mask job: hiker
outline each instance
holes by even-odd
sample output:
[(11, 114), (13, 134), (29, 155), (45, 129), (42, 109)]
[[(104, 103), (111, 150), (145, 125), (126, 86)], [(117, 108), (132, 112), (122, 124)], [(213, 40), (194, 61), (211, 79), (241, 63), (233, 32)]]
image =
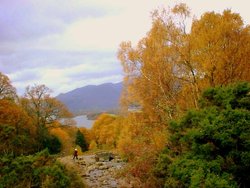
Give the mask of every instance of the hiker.
[(77, 158), (75, 159), (78, 159), (78, 153), (77, 149), (74, 150), (73, 159)]

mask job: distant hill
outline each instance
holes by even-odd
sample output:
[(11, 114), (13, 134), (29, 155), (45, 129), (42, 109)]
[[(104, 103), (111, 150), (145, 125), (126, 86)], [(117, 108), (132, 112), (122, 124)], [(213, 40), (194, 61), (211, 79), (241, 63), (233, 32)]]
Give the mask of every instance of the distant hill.
[(114, 84), (112, 83), (107, 83), (99, 85), (90, 85), (73, 90), (63, 94), (58, 95), (56, 98), (62, 102), (68, 107), (71, 112), (76, 113), (98, 112), (106, 111), (115, 110), (119, 108), (119, 101), (122, 89), (122, 82)]

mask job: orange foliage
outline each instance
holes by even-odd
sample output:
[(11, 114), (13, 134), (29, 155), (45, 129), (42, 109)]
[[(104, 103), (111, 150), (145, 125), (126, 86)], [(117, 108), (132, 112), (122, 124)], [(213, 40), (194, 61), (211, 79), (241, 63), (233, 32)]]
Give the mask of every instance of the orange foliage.
[(61, 128), (59, 127), (57, 128), (52, 128), (50, 131), (51, 134), (56, 136), (62, 141), (66, 141), (66, 143), (69, 139), (69, 136), (67, 132)]
[(89, 150), (94, 150), (99, 149), (97, 147), (97, 143), (93, 140), (92, 140), (89, 145), (89, 149), (88, 147)]
[(35, 136), (36, 128), (32, 122), (31, 119), (24, 110), (13, 102), (8, 100), (2, 100), (1, 98), (0, 103), (0, 152), (12, 152), (20, 154), (23, 154), (31, 152), (34, 148), (33, 147)]
[(126, 119), (123, 123), (123, 128), (119, 138), (117, 148), (120, 154), (129, 161), (128, 173), (138, 178), (143, 182), (146, 183), (151, 173), (149, 173), (152, 169), (156, 161), (157, 154), (162, 151), (162, 150), (166, 144), (167, 139), (166, 137), (167, 133), (166, 133), (164, 125), (155, 124), (155, 125), (148, 122), (146, 117), (141, 113), (130, 113)]
[(18, 134), (19, 131), (21, 131), (21, 129), (25, 129), (30, 131), (30, 133), (34, 134), (36, 129), (32, 122), (30, 118), (27, 114), (22, 108), (18, 106), (13, 102), (6, 100), (0, 100), (0, 124), (3, 125), (7, 125), (14, 126), (15, 128), (16, 133)]
[[(124, 87), (121, 100), (127, 116), (124, 120), (121, 133), (118, 142), (118, 149), (131, 163), (130, 173), (144, 181), (148, 178), (156, 157), (161, 150), (167, 143), (167, 133), (164, 129), (168, 121), (179, 116), (189, 108), (198, 108), (198, 100), (202, 91), (208, 87), (220, 85), (220, 86), (239, 81), (250, 81), (250, 76), (249, 72), (250, 68), (250, 26), (245, 26), (240, 16), (227, 10), (220, 14), (212, 12), (206, 13), (199, 19), (193, 20), (192, 27), (190, 33), (186, 33), (186, 20), (190, 15), (190, 11), (185, 4), (180, 4), (171, 9), (163, 9), (154, 11), (152, 15), (152, 27), (145, 37), (141, 39), (134, 48), (130, 42), (122, 42), (118, 53), (118, 57), (123, 67), (124, 73)], [(128, 112), (129, 107), (134, 105), (141, 106), (141, 112), (132, 114)]]
[(52, 135), (54, 135), (59, 138), (59, 139), (62, 144), (62, 149), (61, 154), (64, 155), (72, 155), (73, 151), (76, 146), (75, 145), (75, 136), (78, 129), (76, 128), (78, 127), (68, 126), (62, 126), (59, 124), (55, 126), (50, 126), (50, 128), (49, 130)]
[(192, 107), (198, 108), (198, 101), (201, 91), (208, 87), (219, 85), (226, 85), (238, 81), (250, 81), (250, 76), (249, 72), (250, 66), (250, 26), (245, 26), (240, 16), (228, 10), (224, 11), (223, 14), (217, 14), (213, 12), (206, 13), (199, 19), (194, 20), (192, 24), (192, 29), (190, 33), (186, 33), (185, 19), (191, 14), (185, 4), (180, 4), (171, 9), (156, 10), (153, 14), (153, 22), (152, 27), (147, 36), (140, 40), (136, 47), (132, 47), (131, 42), (125, 42), (121, 43), (118, 53), (125, 75), (124, 82), (124, 89), (122, 99), (127, 109), (130, 104), (139, 104), (142, 108), (143, 112), (147, 114), (152, 121), (163, 121), (171, 119), (176, 116), (183, 110)]

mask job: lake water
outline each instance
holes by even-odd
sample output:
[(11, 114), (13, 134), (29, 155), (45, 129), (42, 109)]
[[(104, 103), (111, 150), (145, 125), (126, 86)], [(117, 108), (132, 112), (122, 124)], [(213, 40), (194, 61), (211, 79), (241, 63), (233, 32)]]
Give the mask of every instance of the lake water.
[(76, 122), (76, 126), (79, 127), (84, 127), (90, 129), (92, 126), (94, 122), (94, 120), (88, 120), (87, 116), (85, 115), (80, 115), (82, 116), (77, 116), (73, 118)]

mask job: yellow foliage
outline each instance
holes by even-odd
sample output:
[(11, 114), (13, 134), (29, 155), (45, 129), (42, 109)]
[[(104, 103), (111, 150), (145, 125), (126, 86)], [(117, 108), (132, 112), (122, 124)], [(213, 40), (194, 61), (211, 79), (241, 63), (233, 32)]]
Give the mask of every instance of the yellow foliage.
[(53, 135), (57, 136), (61, 141), (68, 141), (69, 140), (69, 136), (67, 132), (61, 128), (59, 127), (57, 128), (50, 129), (52, 130), (49, 132)]
[(184, 4), (180, 4), (171, 9), (156, 10), (153, 14), (153, 19), (152, 28), (145, 37), (141, 39), (135, 47), (132, 47), (131, 42), (122, 42), (118, 53), (118, 57), (122, 64), (125, 76), (124, 79), (124, 87), (122, 99), (122, 104), (127, 108), (132, 104), (139, 104), (142, 108), (143, 112), (153, 121), (162, 121), (163, 119), (171, 119), (176, 116), (183, 110), (192, 107), (198, 108), (198, 101), (201, 91), (208, 87), (219, 85), (224, 85), (238, 81), (250, 81), (250, 76), (249, 72), (250, 66), (250, 27), (244, 25), (240, 16), (227, 10), (220, 14), (212, 12), (206, 13), (199, 19), (194, 20), (192, 24), (192, 29), (190, 33), (186, 33), (186, 19), (190, 14), (188, 7)]
[(165, 126), (159, 125), (160, 124), (154, 125), (146, 121), (142, 121), (143, 115), (130, 114), (127, 118), (123, 123), (123, 128), (120, 135), (117, 146), (118, 151), (126, 158), (130, 161), (132, 161), (139, 157), (142, 157), (150, 152), (150, 155), (154, 155), (161, 151), (166, 144), (167, 139), (166, 138), (166, 131)]
[(208, 86), (225, 85), (237, 81), (243, 80), (250, 81), (249, 71), (250, 65), (249, 61), (250, 43), (250, 26), (245, 27), (241, 18), (239, 14), (233, 13), (229, 10), (225, 10), (223, 14), (219, 14), (212, 12), (205, 13), (200, 20), (196, 20), (193, 22), (191, 34), (190, 34), (193, 45), (192, 51), (194, 52), (193, 57), (193, 61), (197, 62), (200, 66), (198, 71), (202, 72), (204, 81), (206, 79), (206, 84), (203, 88)]
[(89, 145), (89, 150), (96, 150), (97, 148), (97, 143), (93, 140), (92, 139)]
[[(127, 116), (119, 123), (122, 127), (118, 141), (117, 147), (120, 153), (131, 162), (130, 173), (142, 180), (146, 181), (154, 163), (155, 158), (167, 143), (167, 138), (168, 134), (166, 130), (167, 122), (172, 119), (179, 116), (189, 108), (198, 108), (198, 100), (202, 91), (207, 87), (220, 86), (239, 81), (250, 81), (250, 26), (245, 26), (241, 18), (238, 14), (233, 13), (229, 10), (225, 10), (222, 14), (211, 12), (203, 14), (201, 18), (193, 20), (190, 33), (186, 33), (186, 20), (190, 15), (190, 11), (185, 4), (180, 4), (171, 9), (160, 9), (153, 12), (152, 17), (152, 27), (145, 37), (140, 40), (137, 45), (133, 47), (131, 42), (121, 42), (118, 53), (118, 57), (123, 67), (124, 75), (124, 87), (121, 99), (121, 103)], [(142, 108), (141, 113), (128, 113), (129, 106), (138, 105)], [(108, 128), (112, 129), (110, 124), (102, 127), (106, 127), (101, 136), (111, 135)], [(104, 138), (100, 137), (103, 143)]]
[(115, 123), (118, 121), (118, 117), (114, 115), (108, 114), (103, 114), (99, 116), (95, 122), (91, 130), (92, 140), (94, 140), (99, 148), (106, 147), (110, 148), (114, 148), (116, 144), (116, 139), (118, 138), (119, 130), (119, 124)]

